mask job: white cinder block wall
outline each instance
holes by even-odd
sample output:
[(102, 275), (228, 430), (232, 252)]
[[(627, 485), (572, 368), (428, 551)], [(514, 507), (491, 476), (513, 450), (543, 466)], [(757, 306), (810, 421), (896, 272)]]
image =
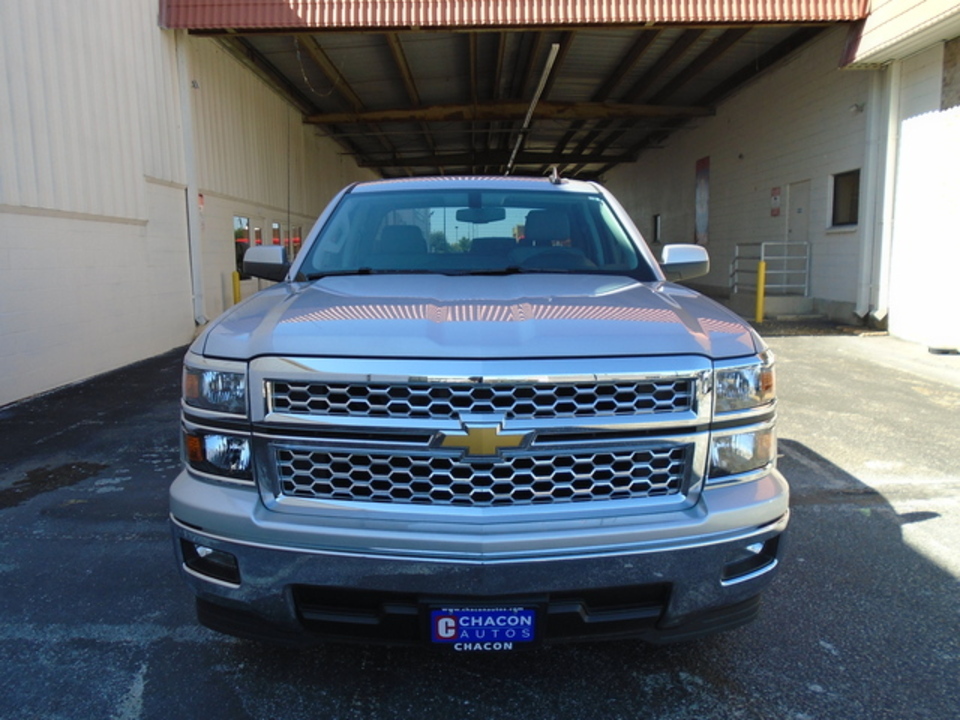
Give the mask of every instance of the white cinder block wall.
[(156, 0), (92, 0), (83, 3), (39, 2), (0, 2), (0, 70), (6, 96), (0, 104), (0, 406), (188, 343), (195, 332), (187, 222), (187, 164), (180, 99), (182, 81), (190, 87), (199, 192), (204, 195), (204, 209), (200, 216), (204, 313), (212, 319), (233, 297), (223, 286), (235, 263), (232, 219), (235, 214), (263, 221), (267, 239), (271, 221), (308, 227), (333, 193), (349, 181), (373, 177), (340, 154), (339, 147), (300, 122), (296, 111), (209, 39), (184, 37), (189, 78), (180, 77), (175, 34), (158, 29)]
[[(810, 195), (808, 232), (812, 255), (811, 293), (823, 311), (846, 319), (855, 308), (865, 207), (861, 201), (861, 223), (856, 227), (831, 228), (832, 175), (864, 167), (867, 149), (867, 111), (871, 71), (842, 71), (838, 67), (847, 29), (833, 28), (720, 104), (716, 115), (670, 137), (664, 149), (646, 151), (635, 165), (618, 167), (607, 175), (606, 184), (623, 202), (646, 237), (652, 237), (652, 216), (661, 214), (663, 243), (694, 241), (695, 164), (699, 158), (710, 157), (709, 214), (709, 249), (712, 261), (711, 274), (700, 282), (722, 295), (729, 288), (729, 266), (736, 244), (785, 240), (790, 207), (789, 186), (809, 180)], [(772, 188), (781, 188), (781, 215), (771, 216)]]

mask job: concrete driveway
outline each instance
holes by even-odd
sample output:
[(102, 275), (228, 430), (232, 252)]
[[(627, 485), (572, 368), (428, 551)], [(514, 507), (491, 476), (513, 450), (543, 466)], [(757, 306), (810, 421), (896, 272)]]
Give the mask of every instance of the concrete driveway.
[(523, 656), (452, 657), (423, 650), (332, 646), (295, 653), (221, 637), (195, 625), (191, 597), (175, 573), (166, 523), (166, 488), (178, 470), (178, 351), (0, 411), (0, 658), (0, 718), (230, 718), (641, 718), (858, 719), (955, 718), (960, 707), (960, 441), (960, 356), (938, 356), (886, 336), (793, 335), (768, 338), (778, 356), (781, 405), (781, 468), (793, 486), (793, 515), (787, 558), (755, 624), (696, 644), (660, 648), (627, 642), (547, 648)]

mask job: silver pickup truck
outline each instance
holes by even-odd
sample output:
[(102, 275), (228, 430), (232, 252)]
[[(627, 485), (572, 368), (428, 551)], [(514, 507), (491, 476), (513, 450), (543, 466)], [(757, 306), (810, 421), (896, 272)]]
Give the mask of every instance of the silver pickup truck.
[(182, 420), (185, 468), (170, 488), (170, 512), (176, 557), (183, 577), (196, 594), (199, 622), (223, 633), (299, 646), (329, 641), (432, 645), (452, 651), (513, 651), (553, 642), (631, 637), (653, 642), (684, 640), (739, 626), (756, 616), (760, 594), (775, 574), (788, 518), (788, 487), (776, 468), (774, 358), (751, 327), (716, 303), (671, 281), (706, 273), (707, 253), (695, 245), (666, 245), (659, 265), (619, 203), (598, 184), (554, 179), (468, 177), (391, 180), (351, 185), (330, 202), (293, 260), (278, 246), (252, 247), (245, 256), (246, 273), (278, 281), (213, 321), (189, 349), (184, 362)]

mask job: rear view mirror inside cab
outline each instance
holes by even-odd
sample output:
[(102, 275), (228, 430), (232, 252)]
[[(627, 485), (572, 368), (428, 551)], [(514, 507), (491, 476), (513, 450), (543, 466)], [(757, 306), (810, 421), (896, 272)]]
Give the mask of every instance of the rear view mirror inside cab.
[(500, 207), (479, 207), (475, 208), (465, 208), (457, 210), (456, 215), (457, 221), (475, 224), (485, 224), (504, 220), (506, 216), (506, 212), (504, 208)]

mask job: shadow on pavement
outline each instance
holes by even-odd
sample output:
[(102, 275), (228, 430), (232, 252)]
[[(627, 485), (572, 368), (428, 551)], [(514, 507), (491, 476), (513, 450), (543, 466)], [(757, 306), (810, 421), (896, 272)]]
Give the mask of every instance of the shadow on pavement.
[(86, 383), (0, 410), (0, 431), (6, 439), (0, 471), (0, 489), (9, 490), (41, 468), (77, 467), (70, 480), (0, 507), (5, 592), (0, 595), (0, 652), (17, 671), (0, 675), (0, 717), (275, 718), (595, 718), (861, 719), (948, 718), (960, 708), (957, 579), (912, 548), (903, 531), (938, 519), (936, 510), (912, 510), (899, 515), (885, 497), (799, 442), (781, 440), (781, 469), (793, 486), (793, 515), (784, 563), (755, 624), (686, 646), (652, 647), (633, 642), (549, 647), (518, 655), (463, 656), (424, 650), (330, 645), (306, 652), (291, 652), (216, 635), (194, 624), (191, 596), (176, 576), (166, 522), (166, 488), (177, 472), (179, 350)]

